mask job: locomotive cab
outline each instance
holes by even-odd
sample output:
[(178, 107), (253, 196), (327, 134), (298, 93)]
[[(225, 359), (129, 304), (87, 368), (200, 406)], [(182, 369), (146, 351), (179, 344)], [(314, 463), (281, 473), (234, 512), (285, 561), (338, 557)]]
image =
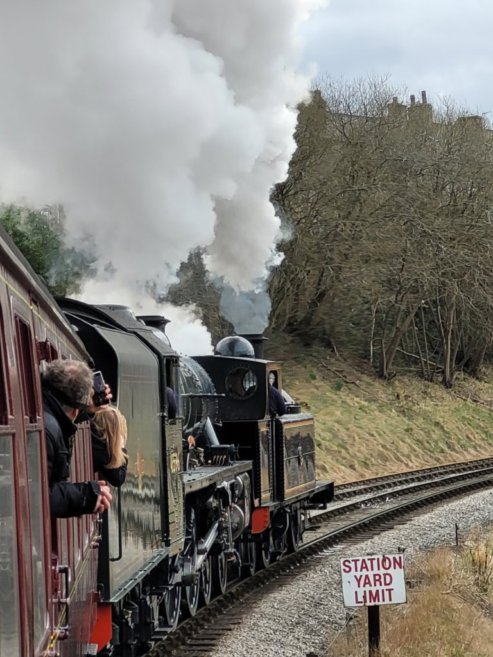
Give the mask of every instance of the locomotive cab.
[[(293, 503), (312, 494), (312, 504), (325, 504), (333, 498), (333, 483), (320, 481), (317, 485), (315, 464), (314, 417), (302, 411), (300, 405), (282, 390), (282, 368), (279, 362), (256, 358), (254, 349), (245, 345), (246, 339), (240, 336), (232, 336), (219, 341), (214, 355), (194, 357), (196, 361), (207, 371), (218, 394), (218, 409), (222, 424), (217, 430), (221, 442), (233, 436), (238, 449), (239, 458), (254, 461), (254, 502), (256, 506), (276, 507), (280, 504)], [(272, 384), (284, 398), (283, 415), (274, 414), (270, 402), (269, 388)]]

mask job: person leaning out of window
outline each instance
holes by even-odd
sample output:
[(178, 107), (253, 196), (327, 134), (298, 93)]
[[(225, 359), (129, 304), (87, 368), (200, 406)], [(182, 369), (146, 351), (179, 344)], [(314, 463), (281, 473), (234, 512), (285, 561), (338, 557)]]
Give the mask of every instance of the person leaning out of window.
[(120, 487), (124, 482), (126, 477), (128, 460), (126, 448), (127, 436), (127, 424), (125, 416), (120, 412), (116, 406), (109, 405), (98, 408), (91, 420), (91, 426), (93, 461), (94, 472), (98, 473), (99, 477), (115, 487)]

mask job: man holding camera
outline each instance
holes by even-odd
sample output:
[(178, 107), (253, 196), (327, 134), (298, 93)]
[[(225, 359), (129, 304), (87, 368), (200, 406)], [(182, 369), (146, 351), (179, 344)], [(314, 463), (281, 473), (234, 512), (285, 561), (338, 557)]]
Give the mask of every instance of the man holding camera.
[(112, 496), (109, 488), (104, 481), (90, 481), (82, 483), (68, 482), (74, 437), (77, 429), (75, 422), (81, 410), (91, 410), (93, 405), (92, 397), (93, 391), (93, 377), (90, 369), (83, 361), (65, 360), (53, 360), (47, 367), (42, 379), (48, 470), (51, 515), (55, 518), (66, 518), (84, 514), (102, 512), (109, 508)]

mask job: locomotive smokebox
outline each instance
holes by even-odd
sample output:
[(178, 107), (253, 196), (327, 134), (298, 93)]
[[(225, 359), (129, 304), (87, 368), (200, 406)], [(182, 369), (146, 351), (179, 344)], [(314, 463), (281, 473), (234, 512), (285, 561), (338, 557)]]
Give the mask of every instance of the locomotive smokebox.
[(255, 334), (241, 334), (241, 338), (242, 337), (248, 340), (252, 345), (254, 349), (255, 354), (255, 358), (260, 359), (264, 359), (264, 342), (269, 339), (265, 337), (260, 333)]

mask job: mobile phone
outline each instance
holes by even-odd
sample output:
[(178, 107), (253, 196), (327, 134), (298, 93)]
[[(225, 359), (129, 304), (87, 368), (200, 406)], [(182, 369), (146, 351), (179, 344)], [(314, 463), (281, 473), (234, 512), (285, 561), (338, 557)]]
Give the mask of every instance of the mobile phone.
[(106, 396), (106, 384), (103, 376), (101, 371), (96, 371), (93, 375), (93, 389), (94, 387), (93, 401), (96, 406), (101, 406), (109, 403), (109, 400)]

